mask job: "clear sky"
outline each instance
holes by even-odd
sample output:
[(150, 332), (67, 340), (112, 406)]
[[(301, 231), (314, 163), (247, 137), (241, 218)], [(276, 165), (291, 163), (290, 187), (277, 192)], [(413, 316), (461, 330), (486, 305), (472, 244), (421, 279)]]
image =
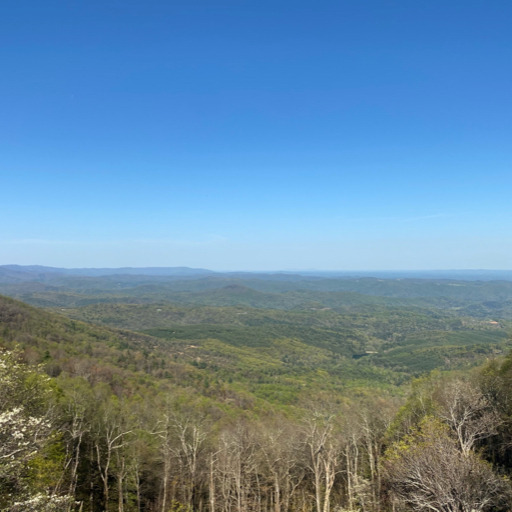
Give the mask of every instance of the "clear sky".
[(512, 268), (512, 3), (508, 0), (351, 1), (211, 0), (4, 0), (0, 6), (0, 264), (37, 264), (68, 267), (187, 266), (219, 270)]

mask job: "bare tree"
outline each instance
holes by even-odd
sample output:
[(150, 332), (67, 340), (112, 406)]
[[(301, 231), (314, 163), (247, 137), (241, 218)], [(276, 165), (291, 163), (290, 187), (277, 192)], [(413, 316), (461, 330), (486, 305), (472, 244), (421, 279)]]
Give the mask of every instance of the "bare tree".
[(172, 422), (171, 415), (166, 413), (157, 425), (157, 430), (155, 433), (159, 440), (159, 446), (160, 456), (163, 464), (161, 480), (161, 486), (160, 509), (161, 512), (167, 512), (167, 504), (169, 492), (169, 485), (171, 474), (171, 463), (173, 450), (174, 436), (172, 430)]
[(462, 452), (467, 455), (474, 447), (477, 442), (497, 433), (497, 429), (501, 422), (499, 415), (485, 395), (471, 382), (458, 379), (450, 381), (440, 388), (436, 397), (440, 406), (438, 416), (449, 425), (455, 434)]
[(185, 415), (174, 415), (173, 420), (173, 428), (177, 441), (174, 451), (175, 458), (179, 464), (182, 481), (182, 486), (184, 501), (191, 509), (196, 505), (195, 500), (196, 491), (199, 486), (200, 472), (200, 458), (201, 452), (206, 436), (206, 431), (203, 426), (203, 422), (197, 419), (195, 420)]
[(292, 499), (297, 489), (304, 480), (305, 468), (303, 453), (300, 449), (301, 441), (298, 431), (293, 425), (287, 423), (284, 419), (280, 417), (279, 424), (266, 424), (259, 427), (258, 449), (263, 462), (261, 466), (264, 473), (270, 480), (271, 493), (270, 500), (274, 512), (288, 511), (291, 506)]
[(394, 444), (387, 452), (384, 465), (387, 482), (394, 496), (417, 511), (444, 512), (483, 512), (501, 504), (510, 498), (510, 486), (494, 473), (491, 467), (472, 452), (463, 453), (459, 447), (458, 441), (451, 436), (448, 427), (438, 420), (428, 417), (421, 423), (420, 428), (400, 442)]
[[(203, 447), (207, 436), (207, 432), (204, 426), (204, 420), (199, 419), (195, 413), (173, 410), (172, 404), (167, 404), (167, 409), (158, 422), (155, 434), (159, 438), (160, 450), (160, 456), (163, 464), (160, 508), (161, 512), (167, 512), (169, 499), (179, 499), (181, 503), (192, 509), (196, 507), (196, 497), (197, 491), (201, 484), (200, 479), (206, 475), (206, 462), (201, 459)], [(172, 490), (170, 488), (171, 478), (173, 482)]]
[(340, 438), (334, 433), (335, 422), (335, 418), (333, 414), (323, 414), (319, 412), (313, 412), (306, 422), (304, 428), (304, 433), (305, 437), (304, 441), (308, 456), (308, 460), (307, 465), (313, 477), (315, 496), (315, 504), (317, 512), (330, 512), (331, 496), (332, 490), (335, 482), (336, 476), (339, 472), (339, 464), (341, 455)]
[(59, 488), (66, 482), (68, 495), (75, 496), (78, 482), (78, 468), (83, 456), (84, 446), (84, 438), (91, 430), (90, 419), (91, 413), (90, 409), (91, 399), (90, 388), (78, 380), (73, 381), (73, 385), (64, 388), (64, 399), (62, 407), (63, 417), (64, 421), (60, 429), (64, 435), (65, 453), (63, 477), (59, 483)]
[(256, 451), (255, 436), (244, 420), (240, 420), (234, 425), (226, 429), (220, 434), (218, 450), (215, 456), (215, 487), (217, 491), (217, 507), (224, 512), (244, 512), (248, 510), (259, 510), (261, 501), (258, 468), (258, 459)]
[[(105, 511), (109, 511), (110, 489), (110, 477), (113, 458), (118, 456), (119, 452), (127, 443), (127, 437), (131, 430), (126, 430), (124, 424), (125, 417), (120, 410), (116, 397), (102, 404), (101, 410), (95, 425), (94, 440), (94, 447), (97, 466), (103, 486), (104, 507)], [(117, 469), (122, 472), (117, 474), (118, 484), (122, 486), (125, 470), (123, 458), (119, 458), (123, 465)], [(118, 499), (118, 509), (122, 512), (123, 508), (122, 501), (122, 487)]]
[[(363, 402), (359, 403), (355, 408), (353, 403), (348, 406), (343, 414), (343, 432), (347, 439), (346, 450), (348, 454), (352, 453), (356, 458), (352, 460), (348, 459), (346, 469), (348, 486), (347, 493), (349, 500), (349, 508), (359, 507), (362, 511), (371, 510), (376, 511), (380, 510), (381, 475), (380, 458), (383, 448), (383, 439), (396, 413), (397, 405), (394, 400), (382, 397), (369, 397)], [(357, 462), (357, 456), (361, 458)]]

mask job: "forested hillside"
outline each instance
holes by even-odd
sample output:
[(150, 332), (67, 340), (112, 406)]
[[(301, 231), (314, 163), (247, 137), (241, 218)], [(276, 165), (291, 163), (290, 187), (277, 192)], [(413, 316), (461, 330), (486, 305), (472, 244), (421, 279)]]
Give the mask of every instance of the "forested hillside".
[[(95, 276), (87, 287), (81, 277), (65, 276), (65, 283), (19, 282), (16, 294), (28, 294), (33, 303), (47, 303), (45, 311), (6, 297), (0, 297), (1, 380), (5, 391), (0, 411), (0, 510), (11, 511), (154, 512), (189, 511), (222, 512), (313, 510), (319, 512), (341, 509), (377, 512), (404, 506), (417, 510), (509, 510), (510, 492), (507, 476), (512, 469), (510, 446), (510, 346), (508, 312), (494, 306), (508, 287), (502, 283), (455, 283), (473, 290), (466, 302), (458, 291), (450, 295), (453, 284), (413, 283), (400, 294), (361, 294), (361, 290), (312, 290), (295, 278), (249, 279), (254, 288), (238, 283), (204, 287), (203, 276), (188, 281), (139, 283), (147, 277), (126, 276), (125, 289), (114, 291), (116, 277)], [(404, 285), (384, 282), (378, 286), (388, 291)], [(446, 295), (435, 296), (436, 286), (445, 286)], [(495, 314), (486, 316), (483, 308), (491, 308)], [(478, 314), (470, 315), (467, 308), (476, 308)], [(490, 302), (491, 289), (498, 295)]]

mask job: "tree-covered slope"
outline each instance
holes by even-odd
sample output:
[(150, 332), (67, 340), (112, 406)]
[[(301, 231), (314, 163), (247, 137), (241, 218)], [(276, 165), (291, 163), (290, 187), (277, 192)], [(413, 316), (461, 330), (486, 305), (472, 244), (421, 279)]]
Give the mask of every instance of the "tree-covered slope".
[[(7, 510), (155, 512), (190, 510), (258, 510), (262, 512), (315, 509), (333, 506), (379, 512), (390, 506), (390, 494), (408, 504), (416, 498), (403, 485), (402, 467), (426, 457), (432, 462), (443, 449), (461, 478), (447, 492), (457, 494), (458, 503), (475, 505), (475, 496), (459, 494), (468, 487), (471, 471), (485, 474), (488, 483), (478, 489), (486, 493), (493, 484), (505, 496), (510, 486), (496, 473), (509, 471), (508, 360), (494, 365), (459, 386), (472, 401), (475, 396), (498, 420), (466, 460), (444, 415), (448, 375), (436, 374), (414, 385), (410, 400), (393, 421), (397, 400), (408, 392), (411, 378), (436, 368), (447, 370), (462, 369), (461, 376), (489, 357), (508, 350), (508, 322), (472, 317), (423, 305), (400, 306), (396, 302), (359, 296), (337, 308), (315, 304), (293, 309), (185, 304), (102, 302), (93, 293), (91, 305), (48, 311), (0, 295), (0, 348), (16, 348), (22, 360), (39, 366), (26, 370), (16, 355), (0, 353), (0, 367), (19, 374), (19, 392), (0, 403), (0, 435), (13, 441), (17, 426), (45, 435), (32, 440), (26, 457), (15, 457), (16, 473), (12, 474), (0, 459), (0, 506)], [(432, 484), (438, 487), (449, 477), (439, 469)], [(503, 511), (503, 500), (490, 493), (492, 506)], [(424, 450), (411, 448), (421, 439)], [(483, 456), (496, 466), (482, 462)], [(467, 459), (472, 465), (464, 472)]]

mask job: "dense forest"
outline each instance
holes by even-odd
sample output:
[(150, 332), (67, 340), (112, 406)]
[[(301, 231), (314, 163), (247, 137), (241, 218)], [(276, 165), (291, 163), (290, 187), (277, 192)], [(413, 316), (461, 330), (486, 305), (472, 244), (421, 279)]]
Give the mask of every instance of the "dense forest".
[(239, 512), (432, 510), (437, 512), (510, 510), (512, 459), (512, 361), (510, 337), (512, 282), (485, 281), (242, 275), (176, 275), (67, 275), (53, 271), (9, 269), (0, 276), (0, 290), (25, 302), (0, 296), (0, 379), (3, 391), (0, 402), (0, 511), (161, 512)]

